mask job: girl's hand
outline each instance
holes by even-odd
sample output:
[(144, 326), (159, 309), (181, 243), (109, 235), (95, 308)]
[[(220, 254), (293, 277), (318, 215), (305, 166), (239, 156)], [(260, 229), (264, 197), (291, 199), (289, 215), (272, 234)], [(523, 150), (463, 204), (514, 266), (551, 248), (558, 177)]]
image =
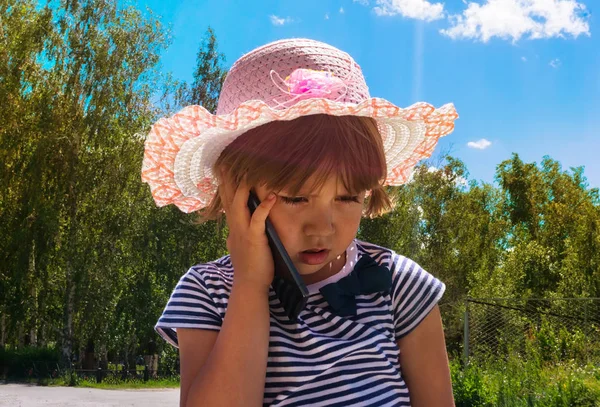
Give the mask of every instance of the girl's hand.
[(273, 192), (259, 205), (252, 216), (247, 205), (250, 189), (244, 178), (236, 189), (231, 177), (222, 177), (223, 181), (220, 186), (221, 199), (226, 215), (226, 221), (229, 228), (229, 234), (227, 240), (227, 246), (234, 269), (234, 284), (249, 285), (268, 291), (274, 275), (274, 266), (272, 254), (265, 231), (265, 221), (276, 200), (276, 196)]

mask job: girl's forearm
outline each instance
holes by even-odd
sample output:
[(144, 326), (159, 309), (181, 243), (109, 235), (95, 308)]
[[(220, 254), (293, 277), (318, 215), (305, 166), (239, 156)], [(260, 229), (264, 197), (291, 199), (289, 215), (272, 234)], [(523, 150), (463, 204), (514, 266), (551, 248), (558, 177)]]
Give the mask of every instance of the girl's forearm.
[(209, 406), (216, 405), (239, 406), (262, 406), (264, 393), (269, 340), (269, 311), (268, 290), (242, 285), (237, 286), (234, 281), (224, 321), (214, 346), (206, 362), (194, 380), (187, 394), (187, 406)]

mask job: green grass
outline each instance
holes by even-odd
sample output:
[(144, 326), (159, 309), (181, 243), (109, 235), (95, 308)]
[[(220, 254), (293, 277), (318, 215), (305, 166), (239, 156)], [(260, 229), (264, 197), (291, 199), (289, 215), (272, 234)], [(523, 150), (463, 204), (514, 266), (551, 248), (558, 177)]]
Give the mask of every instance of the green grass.
[(181, 382), (177, 379), (162, 379), (158, 380), (150, 380), (147, 382), (137, 382), (111, 383), (97, 383), (94, 381), (86, 380), (82, 380), (78, 383), (78, 387), (85, 387), (103, 389), (145, 389), (168, 388), (179, 388)]
[(571, 362), (555, 363), (543, 363), (538, 360), (525, 361), (515, 355), (505, 360), (490, 360), (486, 362), (472, 363), (463, 368), (458, 361), (451, 362), (451, 368), (455, 398), (457, 407), (528, 407), (532, 406), (555, 407), (600, 407), (600, 367), (591, 365), (583, 367)]
[[(171, 378), (167, 379), (153, 379), (146, 382), (135, 380), (137, 381), (127, 381), (115, 383), (106, 382), (98, 383), (93, 379), (77, 379), (75, 383), (75, 387), (83, 387), (103, 389), (147, 389), (170, 388), (179, 388), (180, 382), (178, 378)], [(60, 377), (53, 379), (43, 379), (39, 380), (35, 379), (19, 380), (20, 383), (36, 384), (42, 386), (65, 387), (69, 386), (69, 378)]]

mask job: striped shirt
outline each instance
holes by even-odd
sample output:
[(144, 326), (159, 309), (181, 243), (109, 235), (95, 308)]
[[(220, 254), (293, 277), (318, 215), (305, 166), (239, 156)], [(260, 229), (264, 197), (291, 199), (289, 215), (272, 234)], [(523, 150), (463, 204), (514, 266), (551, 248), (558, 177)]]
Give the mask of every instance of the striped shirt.
[[(309, 286), (310, 296), (307, 305), (294, 323), (290, 322), (274, 291), (270, 289), (270, 335), (264, 398), (264, 406), (411, 406), (408, 389), (403, 379), (399, 363), (399, 350), (396, 342), (409, 333), (423, 320), (443, 295), (446, 286), (411, 260), (379, 246), (357, 240), (346, 251), (346, 264), (342, 270), (325, 281)], [(192, 267), (180, 280), (155, 328), (160, 335), (172, 345), (177, 346), (177, 328), (195, 328), (219, 331), (225, 315), (233, 281), (233, 271), (229, 255), (217, 260)], [(370, 255), (379, 265), (387, 267), (392, 271), (392, 286), (391, 291), (357, 296), (357, 315), (348, 317), (334, 315), (318, 289), (325, 284), (337, 281), (349, 273), (356, 262), (362, 255)]]

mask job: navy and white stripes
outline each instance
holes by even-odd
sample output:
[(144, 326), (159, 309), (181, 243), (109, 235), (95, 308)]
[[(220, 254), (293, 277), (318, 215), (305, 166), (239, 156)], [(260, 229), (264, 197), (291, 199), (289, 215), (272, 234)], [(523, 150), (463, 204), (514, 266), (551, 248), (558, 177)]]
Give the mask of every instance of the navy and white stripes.
[[(357, 316), (341, 317), (333, 314), (319, 292), (312, 293), (306, 306), (295, 323), (289, 321), (274, 292), (270, 291), (270, 338), (264, 399), (265, 406), (352, 406), (410, 406), (409, 395), (399, 367), (397, 340), (410, 333), (425, 317), (440, 299), (445, 289), (445, 285), (409, 259), (378, 246), (355, 240), (359, 255), (369, 255), (379, 264), (390, 268), (393, 273), (393, 284), (391, 292), (357, 296)], [(225, 314), (234, 274), (228, 255), (213, 262), (192, 267), (180, 280), (156, 326), (157, 332), (173, 345), (177, 346), (176, 328), (195, 328), (219, 331)]]

